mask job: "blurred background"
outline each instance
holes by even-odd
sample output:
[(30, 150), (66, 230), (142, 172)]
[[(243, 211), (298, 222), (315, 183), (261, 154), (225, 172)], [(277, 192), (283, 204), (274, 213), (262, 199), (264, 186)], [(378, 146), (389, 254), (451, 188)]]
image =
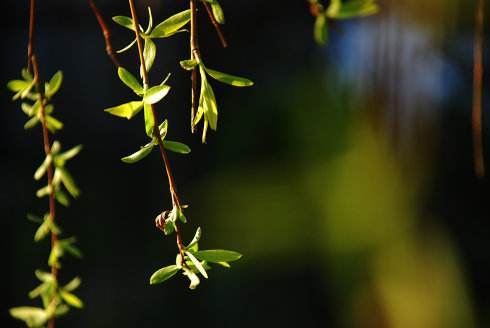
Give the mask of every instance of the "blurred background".
[[(66, 79), (54, 102), (57, 116), (66, 126), (56, 137), (66, 148), (83, 143), (83, 153), (68, 165), (84, 194), (67, 209), (60, 209), (58, 219), (67, 235), (77, 234), (84, 260), (65, 259), (60, 279), (64, 282), (79, 274), (84, 281), (78, 293), (87, 307), (58, 320), (58, 327), (193, 327), (338, 327), (381, 328), (490, 327), (490, 280), (488, 179), (478, 180), (473, 172), (471, 119), (474, 13), (475, 1), (453, 0), (382, 0), (380, 15), (333, 24), (328, 47), (320, 48), (313, 42), (313, 22), (306, 1), (221, 1), (228, 19), (224, 31), (231, 46), (223, 51), (202, 7), (199, 16), (199, 35), (202, 55), (209, 67), (253, 79), (255, 87), (241, 90), (213, 82), (220, 113), (218, 132), (209, 134), (207, 146), (189, 132), (190, 77), (177, 63), (189, 55), (187, 34), (158, 41), (158, 54), (151, 78), (158, 82), (170, 72), (172, 91), (157, 108), (161, 118), (169, 117), (169, 138), (187, 143), (192, 149), (190, 156), (170, 155), (182, 202), (190, 204), (183, 238), (190, 240), (199, 225), (203, 228), (202, 248), (229, 248), (245, 254), (230, 270), (215, 268), (196, 291), (189, 291), (187, 278), (179, 276), (162, 285), (151, 287), (147, 281), (154, 270), (174, 262), (176, 250), (174, 238), (165, 238), (154, 226), (154, 216), (171, 206), (161, 160), (156, 153), (136, 165), (126, 165), (119, 160), (146, 142), (142, 115), (129, 122), (106, 114), (102, 109), (135, 99), (119, 79), (106, 51), (99, 27), (86, 2), (53, 0), (38, 3), (37, 50), (43, 76), (50, 76), (61, 68)], [(41, 185), (31, 178), (43, 158), (40, 128), (24, 131), (25, 116), (4, 86), (9, 79), (17, 78), (26, 61), (28, 1), (4, 0), (1, 4), (3, 38), (0, 83), (1, 222), (2, 272), (0, 327), (20, 327), (24, 324), (9, 317), (8, 307), (38, 304), (26, 295), (38, 283), (32, 271), (38, 268), (47, 269), (48, 242), (33, 243), (36, 226), (25, 219), (26, 212), (43, 213), (48, 203), (33, 196)], [(130, 14), (126, 1), (96, 1), (108, 21), (115, 49), (123, 48), (132, 38), (130, 32), (111, 23), (110, 16)], [(172, 0), (139, 0), (140, 21), (146, 26), (146, 6), (151, 6), (157, 23), (186, 8), (186, 3)], [(135, 48), (119, 57), (125, 67), (137, 73), (137, 56)], [(486, 70), (484, 96), (486, 105), (490, 75)], [(483, 123), (486, 132), (489, 121), (486, 115)]]

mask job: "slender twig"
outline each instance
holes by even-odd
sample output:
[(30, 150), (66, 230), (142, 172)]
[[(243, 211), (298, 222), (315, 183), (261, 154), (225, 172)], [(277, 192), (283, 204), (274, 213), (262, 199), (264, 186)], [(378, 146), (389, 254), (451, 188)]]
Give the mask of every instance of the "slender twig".
[(475, 33), (474, 56), (474, 75), (473, 104), (472, 123), (473, 127), (474, 157), (474, 167), (477, 177), (482, 178), (485, 174), (485, 168), (483, 144), (482, 117), (482, 90), (483, 68), (483, 53), (484, 31), (483, 25), (484, 23), (484, 0), (479, 0), (475, 12)]
[[(30, 72), (31, 66), (33, 71), (35, 86), (39, 96), (40, 110), (40, 120), (42, 128), (44, 152), (46, 157), (51, 156), (51, 147), (49, 137), (49, 133), (46, 122), (45, 103), (44, 89), (42, 87), (40, 79), (39, 66), (35, 55), (34, 44), (35, 8), (36, 4), (35, 0), (30, 0), (30, 7), (29, 31), (28, 56), (28, 69)], [(51, 162), (50, 162), (47, 169), (47, 175), (48, 185), (50, 189), (49, 198), (49, 218), (53, 223), (55, 222), (56, 210), (55, 195), (53, 183), (53, 167)], [(58, 237), (56, 233), (51, 230), (51, 250), (57, 247)], [(54, 264), (51, 268), (52, 275), (55, 281), (57, 281), (58, 275), (57, 267)], [(55, 315), (48, 321), (48, 328), (55, 328)]]
[[(49, 137), (49, 132), (47, 127), (45, 109), (45, 99), (44, 92), (41, 86), (39, 68), (34, 51), (32, 51), (31, 62), (34, 74), (34, 79), (37, 91), (39, 95), (40, 111), (40, 121), (42, 126), (44, 150), (46, 157), (51, 156), (51, 147)], [(47, 169), (47, 173), (48, 185), (50, 189), (49, 197), (50, 221), (55, 222), (56, 209), (55, 200), (55, 193), (53, 183), (53, 167), (51, 162), (50, 162)], [(59, 238), (55, 232), (51, 231), (51, 249), (55, 248)], [(57, 281), (58, 272), (57, 268), (54, 264), (51, 268), (52, 277)], [(55, 328), (55, 316), (53, 316), (48, 323), (49, 328)]]
[(216, 31), (221, 43), (223, 47), (223, 48), (227, 48), (228, 44), (219, 23), (217, 21), (215, 17), (209, 4), (205, 1), (201, 1), (206, 10), (210, 20)]
[[(180, 211), (181, 207), (180, 200), (177, 194), (175, 181), (171, 169), (169, 160), (162, 141), (159, 129), (158, 130), (159, 122), (153, 105), (151, 105), (151, 109), (155, 124), (153, 131), (154, 136), (157, 140), (162, 158), (165, 166), (167, 176), (173, 205), (177, 207)], [(150, 83), (147, 69), (146, 68), (143, 52), (143, 45), (139, 30), (139, 23), (135, 8), (134, 2), (133, 0), (129, 0), (130, 9), (134, 27), (135, 34), (137, 41), (138, 52), (140, 61), (143, 78), (143, 82), (145, 89), (149, 87)], [(184, 247), (178, 225), (176, 221), (176, 234), (177, 244), (180, 254), (184, 259)]]
[[(88, 2), (91, 8), (95, 15), (101, 29), (104, 37), (106, 48), (106, 52), (107, 54), (113, 62), (116, 67), (117, 67), (121, 66), (115, 54), (110, 40), (111, 36), (111, 35), (107, 26), (103, 18), (94, 1), (92, 0), (88, 0)], [(33, 1), (35, 0), (30, 0)]]
[(35, 21), (35, 9), (36, 5), (35, 0), (30, 0), (30, 4), (29, 25), (29, 34), (27, 54), (27, 68), (30, 73), (31, 71), (31, 59), (33, 51), (33, 40)]
[[(198, 43), (197, 22), (197, 11), (196, 0), (190, 0), (191, 20), (190, 44), (191, 54), (191, 59), (199, 60), (199, 47)], [(195, 133), (196, 129), (194, 124), (194, 120), (196, 113), (198, 109), (199, 97), (197, 81), (198, 75), (198, 70), (197, 66), (192, 70), (191, 79), (192, 86), (191, 89), (191, 132)]]

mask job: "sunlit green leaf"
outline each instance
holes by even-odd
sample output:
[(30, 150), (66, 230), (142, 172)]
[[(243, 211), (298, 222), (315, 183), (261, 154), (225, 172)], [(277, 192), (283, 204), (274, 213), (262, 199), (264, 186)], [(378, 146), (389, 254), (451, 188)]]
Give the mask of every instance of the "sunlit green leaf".
[(155, 86), (147, 90), (144, 95), (143, 102), (149, 104), (153, 104), (157, 103), (163, 99), (168, 93), (170, 91), (170, 87), (167, 85), (158, 85), (160, 86)]
[(143, 107), (143, 102), (141, 101), (134, 101), (127, 103), (114, 107), (113, 107), (103, 110), (111, 114), (116, 116), (125, 118), (129, 120), (130, 119), (140, 112)]
[(37, 125), (40, 121), (39, 117), (37, 116), (35, 116), (28, 120), (24, 125), (24, 129), (30, 129)]
[(34, 175), (34, 179), (37, 180), (41, 179), (43, 177), (52, 161), (52, 156), (48, 154), (43, 162), (36, 171)]
[(62, 71), (58, 71), (58, 72), (54, 74), (54, 75), (48, 83), (46, 83), (45, 88), (45, 92), (46, 96), (48, 99), (55, 95), (61, 86), (63, 79), (63, 75)]
[(67, 195), (67, 194), (60, 190), (57, 190), (55, 193), (55, 199), (61, 204), (66, 207), (67, 207), (70, 205), (70, 201)]
[(116, 16), (112, 18), (113, 20), (113, 21), (122, 26), (133, 31), (134, 31), (134, 27), (133, 22), (131, 18), (126, 16)]
[(202, 250), (204, 251), (199, 251), (192, 253), (194, 254), (196, 258), (210, 262), (216, 263), (221, 262), (230, 262), (238, 260), (242, 257), (242, 254), (233, 251), (223, 250)]
[(118, 67), (118, 75), (121, 81), (138, 95), (142, 96), (144, 92), (143, 88), (138, 81), (129, 71), (122, 67)]
[(163, 141), (164, 148), (168, 150), (176, 153), (185, 154), (189, 154), (191, 151), (191, 149), (186, 145), (182, 143), (174, 141), (170, 141), (164, 140)]
[(216, 101), (213, 89), (206, 79), (206, 73), (202, 65), (200, 66), (201, 80), (201, 86), (200, 105), (203, 109), (203, 111), (206, 121), (213, 130), (217, 130), (218, 113)]
[(54, 133), (57, 131), (62, 129), (63, 127), (63, 123), (53, 117), (49, 115), (44, 116), (46, 120), (46, 124), (49, 130), (53, 133)]
[(71, 175), (70, 174), (65, 168), (57, 168), (56, 171), (59, 172), (61, 180), (63, 184), (72, 197), (76, 198), (80, 195), (80, 191)]
[(154, 118), (152, 111), (152, 107), (150, 104), (146, 103), (144, 105), (144, 113), (145, 129), (147, 136), (152, 137), (155, 123)]
[(184, 272), (183, 274), (189, 278), (190, 282), (189, 288), (192, 290), (196, 289), (196, 287), (200, 284), (200, 280), (198, 276), (192, 271), (188, 269), (185, 267), (183, 267)]
[(156, 55), (156, 46), (154, 42), (149, 38), (147, 38), (146, 40), (145, 38), (144, 50), (143, 55), (144, 53), (144, 59), (147, 72), (149, 72), (151, 69), (153, 65)]
[(205, 68), (206, 72), (212, 77), (217, 80), (223, 83), (238, 87), (246, 87), (253, 86), (254, 83), (250, 80), (245, 78), (231, 75), (214, 70), (207, 68)]
[(66, 303), (73, 307), (78, 308), (83, 308), (83, 302), (75, 295), (71, 293), (64, 290), (61, 290), (60, 293), (61, 296)]
[(198, 62), (194, 59), (187, 59), (189, 60), (184, 60), (180, 61), (180, 66), (184, 69), (189, 71), (194, 69), (198, 64)]
[(24, 321), (28, 325), (26, 326), (36, 328), (42, 326), (48, 321), (49, 317), (45, 310), (41, 308), (31, 307), (16, 307), (9, 310), (11, 316), (17, 319)]
[(79, 154), (83, 147), (82, 145), (77, 145), (69, 150), (60, 154), (57, 156), (57, 160), (61, 160), (63, 163)]
[(121, 160), (126, 163), (133, 164), (138, 162), (150, 154), (154, 146), (154, 143), (150, 143), (140, 148), (141, 149), (129, 156), (122, 158)]
[(161, 139), (164, 140), (167, 134), (168, 128), (168, 120), (164, 120), (159, 126), (159, 130)]
[(191, 15), (190, 10), (187, 10), (172, 16), (156, 26), (150, 35), (150, 38), (163, 38), (171, 36), (177, 32), (190, 21), (190, 17)]
[(186, 247), (188, 249), (192, 248), (194, 245), (198, 244), (199, 241), (201, 237), (202, 233), (202, 231), (200, 227), (199, 226), (192, 240)]
[(200, 273), (207, 279), (208, 277), (207, 273), (199, 260), (196, 259), (194, 255), (190, 252), (186, 251), (185, 253), (189, 258), (195, 266)]
[(74, 277), (69, 283), (64, 286), (63, 285), (63, 289), (70, 292), (75, 290), (79, 287), (81, 283), (81, 279), (78, 277)]
[(177, 265), (171, 265), (160, 269), (153, 273), (151, 277), (150, 278), (150, 284), (153, 285), (161, 283), (173, 277), (180, 269)]
[(119, 50), (115, 51), (118, 53), (122, 53), (128, 50), (134, 45), (136, 44), (137, 40), (138, 39), (134, 39), (132, 42), (123, 48)]

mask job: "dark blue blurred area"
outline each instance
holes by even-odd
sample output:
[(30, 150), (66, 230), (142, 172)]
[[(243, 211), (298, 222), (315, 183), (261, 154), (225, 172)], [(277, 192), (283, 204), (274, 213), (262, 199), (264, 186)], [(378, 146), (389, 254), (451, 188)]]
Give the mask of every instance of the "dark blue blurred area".
[[(154, 226), (154, 216), (171, 206), (163, 165), (156, 153), (136, 165), (126, 165), (119, 160), (146, 142), (142, 116), (128, 122), (108, 115), (103, 109), (134, 99), (122, 83), (105, 51), (101, 31), (86, 1), (38, 1), (36, 47), (43, 77), (49, 77), (61, 68), (65, 81), (54, 101), (56, 115), (66, 126), (56, 137), (66, 148), (79, 144), (85, 145), (79, 157), (68, 164), (83, 193), (69, 208), (59, 208), (59, 222), (67, 235), (75, 234), (84, 253), (83, 261), (65, 260), (60, 279), (64, 282), (79, 274), (83, 281), (79, 294), (87, 306), (60, 319), (57, 327), (157, 327), (162, 326), (253, 327), (487, 327), (490, 323), (490, 282), (488, 178), (478, 181), (473, 174), (471, 120), (473, 25), (472, 6), (465, 1), (380, 1), (380, 15), (333, 24), (327, 48), (318, 47), (312, 38), (313, 21), (305, 1), (221, 1), (228, 21), (223, 28), (231, 47), (223, 49), (203, 9), (199, 14), (200, 49), (208, 67), (253, 79), (254, 88), (239, 89), (213, 83), (220, 112), (218, 132), (208, 133), (208, 144), (200, 144), (200, 135), (190, 135), (190, 76), (178, 64), (189, 56), (187, 33), (160, 40), (151, 79), (159, 82), (170, 72), (171, 94), (157, 107), (160, 118), (169, 118), (169, 139), (183, 141), (193, 149), (191, 155), (170, 155), (182, 202), (190, 205), (183, 237), (189, 241), (198, 225), (203, 229), (202, 247), (236, 249), (245, 256), (230, 269), (215, 268), (196, 291), (189, 291), (187, 278), (179, 276), (160, 286), (148, 285), (150, 273), (174, 261), (176, 250), (174, 238), (165, 238)], [(47, 267), (48, 242), (33, 243), (36, 226), (25, 219), (27, 212), (44, 213), (48, 201), (34, 197), (40, 185), (31, 176), (43, 159), (41, 129), (24, 130), (25, 117), (5, 87), (0, 87), (0, 118), (1, 190), (3, 276), (0, 327), (22, 327), (7, 314), (10, 307), (37, 303), (26, 296), (37, 283), (33, 270)], [(26, 63), (28, 1), (4, 0), (0, 6), (2, 13), (1, 86), (17, 77)], [(100, 11), (108, 20), (115, 48), (121, 48), (133, 39), (130, 32), (109, 21), (112, 15), (130, 15), (126, 1), (98, 1)], [(151, 6), (157, 22), (186, 8), (187, 3), (168, 0), (137, 1), (141, 20), (146, 25), (146, 6)], [(135, 48), (119, 57), (126, 68), (137, 73), (137, 54)], [(487, 109), (489, 72), (485, 70), (484, 113)], [(489, 118), (484, 115), (485, 141)]]

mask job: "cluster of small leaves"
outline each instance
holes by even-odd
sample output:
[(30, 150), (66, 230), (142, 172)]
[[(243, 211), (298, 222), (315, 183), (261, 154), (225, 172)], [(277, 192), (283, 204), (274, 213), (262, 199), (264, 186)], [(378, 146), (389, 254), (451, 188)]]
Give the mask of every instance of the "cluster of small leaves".
[[(169, 75), (158, 85), (151, 87), (141, 84), (136, 77), (124, 68), (119, 67), (118, 71), (118, 75), (121, 81), (135, 93), (141, 99), (113, 107), (104, 110), (110, 114), (130, 120), (143, 109), (145, 129), (147, 136), (152, 140), (143, 146), (136, 152), (131, 155), (121, 158), (123, 162), (132, 164), (137, 162), (149, 155), (154, 147), (158, 145), (158, 140), (154, 133), (155, 123), (152, 106), (162, 100), (170, 92), (170, 87), (166, 83), (170, 75)], [(185, 11), (173, 16), (152, 28), (153, 19), (149, 8), (150, 22), (146, 31), (140, 33), (145, 41), (144, 56), (146, 69), (149, 71), (155, 59), (156, 51), (156, 47), (151, 38), (161, 38), (168, 37), (182, 31), (181, 28), (190, 20), (189, 11)], [(168, 125), (168, 121), (166, 120), (158, 126), (160, 136), (165, 149), (174, 152), (182, 154), (188, 154), (192, 150), (186, 145), (180, 142), (164, 140), (167, 134)], [(118, 24), (134, 31), (132, 18), (124, 16), (117, 16), (113, 18)], [(130, 48), (136, 41), (136, 40), (129, 45)]]
[(200, 56), (196, 59), (192, 59), (184, 60), (180, 62), (181, 67), (186, 70), (193, 70), (197, 65), (199, 69), (201, 81), (201, 87), (198, 110), (192, 123), (195, 127), (204, 117), (204, 121), (202, 137), (202, 142), (206, 143), (206, 138), (208, 126), (213, 130), (217, 130), (218, 114), (218, 108), (214, 92), (211, 85), (207, 79), (207, 75), (218, 81), (236, 87), (249, 87), (253, 85), (253, 82), (248, 79), (223, 73), (206, 67)]
[(314, 37), (317, 43), (324, 46), (328, 41), (328, 19), (337, 20), (347, 19), (372, 15), (378, 12), (379, 8), (375, 0), (330, 0), (330, 5), (326, 8), (321, 4), (321, 0), (309, 0), (313, 13), (316, 18), (314, 28)]
[[(243, 256), (239, 253), (232, 251), (218, 249), (210, 250), (199, 250), (199, 243), (202, 233), (201, 228), (198, 228), (192, 241), (177, 255), (175, 264), (164, 267), (154, 272), (150, 278), (150, 284), (154, 285), (162, 283), (168, 280), (180, 272), (190, 280), (189, 288), (193, 291), (200, 283), (199, 274), (208, 280), (208, 272), (211, 268), (211, 263), (220, 265), (227, 268), (231, 267), (229, 263), (240, 259)], [(176, 207), (168, 214), (164, 224), (163, 229), (166, 235), (172, 234), (175, 229), (175, 220), (181, 220), (184, 224), (186, 221), (181, 211), (180, 212)], [(160, 219), (157, 216), (157, 221)]]
[(65, 285), (60, 286), (55, 276), (51, 273), (46, 272), (36, 269), (35, 274), (41, 283), (28, 294), (31, 299), (39, 297), (42, 301), (44, 308), (25, 306), (10, 309), (10, 314), (15, 318), (24, 321), (28, 327), (37, 328), (45, 327), (48, 321), (53, 317), (58, 317), (64, 315), (69, 312), (70, 307), (79, 308), (83, 308), (83, 302), (72, 292), (81, 285), (81, 280), (77, 277), (73, 279)]
[[(140, 64), (140, 73), (143, 83), (126, 69), (118, 67), (118, 75), (121, 81), (135, 93), (140, 99), (117, 106), (105, 109), (110, 114), (130, 120), (143, 109), (144, 115), (145, 131), (150, 141), (133, 154), (122, 158), (122, 162), (135, 163), (149, 155), (154, 147), (161, 141), (156, 138), (160, 137), (164, 148), (177, 153), (186, 154), (190, 152), (189, 147), (179, 142), (165, 140), (169, 124), (167, 120), (156, 126), (153, 106), (166, 97), (171, 88), (166, 84), (168, 76), (159, 85), (153, 86), (145, 85), (144, 71), (149, 72), (155, 60), (156, 52), (156, 46), (153, 40), (168, 37), (184, 31), (191, 18), (191, 10), (186, 10), (170, 17), (153, 28), (152, 10), (148, 8), (149, 21), (147, 29), (139, 26), (139, 32), (144, 42), (143, 58), (145, 63), (145, 69)], [(179, 250), (175, 265), (163, 268), (154, 273), (150, 280), (150, 284), (157, 284), (165, 281), (180, 271), (191, 280), (190, 288), (194, 289), (200, 283), (198, 273), (208, 279), (207, 270), (211, 269), (209, 263), (217, 263), (226, 267), (230, 267), (228, 263), (241, 258), (241, 254), (232, 251), (216, 250), (198, 251), (198, 242), (201, 236), (201, 229), (199, 228), (192, 242), (185, 248), (177, 237)], [(192, 70), (199, 66), (201, 81), (201, 92), (199, 109), (193, 124), (196, 125), (204, 116), (205, 124), (203, 139), (204, 143), (208, 125), (215, 130), (217, 126), (217, 107), (214, 92), (207, 80), (208, 75), (222, 82), (239, 87), (251, 86), (253, 83), (249, 80), (208, 69), (200, 59), (191, 59), (180, 62), (181, 66), (187, 70)], [(174, 205), (172, 210), (164, 212), (157, 217), (156, 224), (167, 236), (178, 232), (177, 222), (184, 223), (188, 222), (182, 210), (188, 206), (181, 206), (173, 197)], [(216, 0), (206, 0), (210, 5), (217, 20), (220, 24), (224, 23), (224, 15), (221, 7)], [(132, 18), (125, 16), (117, 16), (112, 19), (120, 25), (135, 32)], [(118, 52), (122, 52), (131, 48), (137, 42), (136, 38), (126, 47)]]
[[(10, 309), (10, 314), (14, 317), (25, 322), (28, 327), (43, 327), (52, 318), (66, 314), (71, 307), (82, 308), (83, 304), (81, 300), (71, 292), (80, 285), (80, 278), (75, 278), (65, 286), (59, 286), (56, 276), (38, 269), (35, 274), (42, 283), (28, 294), (31, 299), (40, 297), (44, 308), (32, 307), (18, 307)], [(54, 108), (49, 102), (62, 85), (63, 75), (61, 71), (57, 72), (51, 79), (42, 86), (43, 90), (36, 88), (37, 82), (31, 73), (24, 69), (21, 74), (22, 79), (10, 81), (6, 86), (15, 93), (13, 100), (22, 100), (21, 109), (29, 118), (23, 128), (29, 129), (43, 122), (53, 134), (62, 128), (63, 124), (52, 116)], [(40, 198), (53, 194), (56, 201), (64, 206), (69, 206), (70, 202), (69, 194), (75, 198), (79, 196), (80, 191), (71, 175), (65, 167), (66, 162), (76, 156), (82, 149), (81, 144), (63, 152), (61, 145), (58, 141), (54, 141), (50, 148), (50, 151), (34, 174), (34, 180), (40, 180), (46, 175), (50, 167), (54, 168), (51, 184), (47, 184), (36, 192), (36, 196)], [(79, 259), (82, 255), (80, 251), (74, 244), (76, 241), (75, 237), (59, 239), (52, 246), (48, 261), (49, 266), (56, 269), (61, 268), (60, 259), (67, 253)], [(62, 233), (60, 228), (56, 225), (50, 213), (45, 213), (42, 218), (31, 214), (28, 215), (28, 219), (39, 224), (33, 239), (38, 242), (44, 239), (51, 234), (58, 236)]]

